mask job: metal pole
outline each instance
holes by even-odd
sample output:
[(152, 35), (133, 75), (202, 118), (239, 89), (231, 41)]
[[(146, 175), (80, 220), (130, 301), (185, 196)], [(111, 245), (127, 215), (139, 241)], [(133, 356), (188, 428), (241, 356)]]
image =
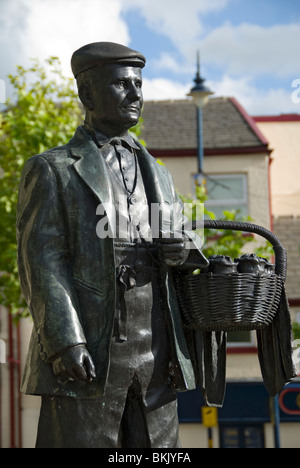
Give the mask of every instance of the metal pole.
[(198, 173), (201, 174), (203, 173), (203, 161), (204, 157), (203, 144), (203, 132), (202, 113), (202, 109), (198, 107), (197, 108), (197, 113), (198, 133), (198, 155), (197, 153), (198, 161)]
[(270, 398), (270, 409), (271, 421), (273, 426), (274, 436), (274, 447), (278, 449), (282, 448), (281, 447), (280, 434), (280, 418), (279, 401), (279, 397), (278, 395), (274, 396), (276, 397)]
[(208, 428), (208, 447), (209, 449), (213, 449), (214, 448), (213, 437), (213, 430), (212, 428)]
[(13, 329), (13, 325), (11, 312), (9, 307), (7, 313), (8, 318), (9, 340), (9, 355), (8, 359), (9, 367), (10, 394), (10, 448), (16, 448), (15, 441), (15, 429), (16, 431), (15, 424), (15, 395), (14, 372), (14, 350)]

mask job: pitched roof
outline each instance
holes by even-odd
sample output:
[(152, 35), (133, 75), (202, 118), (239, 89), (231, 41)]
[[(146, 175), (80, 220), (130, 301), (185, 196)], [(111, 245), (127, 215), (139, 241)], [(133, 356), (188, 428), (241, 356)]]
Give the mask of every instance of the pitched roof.
[[(195, 106), (191, 100), (170, 100), (168, 101), (146, 101), (144, 105), (143, 117), (144, 121), (142, 132), (142, 137), (146, 142), (148, 148), (157, 150), (192, 149), (197, 148), (197, 115)], [(234, 98), (220, 97), (222, 98), (211, 98), (203, 110), (203, 123), (204, 149), (256, 148), (267, 147), (268, 143), (265, 139), (252, 119)]]

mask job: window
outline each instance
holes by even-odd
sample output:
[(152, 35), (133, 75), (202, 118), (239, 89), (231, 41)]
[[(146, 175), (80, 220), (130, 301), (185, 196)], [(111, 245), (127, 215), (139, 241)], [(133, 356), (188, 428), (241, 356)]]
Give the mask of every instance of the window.
[(207, 209), (215, 213), (217, 219), (221, 219), (223, 216), (223, 211), (228, 210), (239, 210), (241, 216), (248, 216), (248, 210), (247, 181), (247, 175), (243, 174), (238, 174), (234, 175), (206, 175), (206, 183), (208, 199), (205, 203)]
[(220, 425), (220, 448), (265, 448), (264, 425), (244, 425)]
[(228, 347), (232, 349), (233, 348), (244, 348), (242, 347), (249, 348), (255, 348), (256, 346), (256, 339), (255, 332), (251, 331), (238, 331), (234, 332), (229, 332), (227, 338)]

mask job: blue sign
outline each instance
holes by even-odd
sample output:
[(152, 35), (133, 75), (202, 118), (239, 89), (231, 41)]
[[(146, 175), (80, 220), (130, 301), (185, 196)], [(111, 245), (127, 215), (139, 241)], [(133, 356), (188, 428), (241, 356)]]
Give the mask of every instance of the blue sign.
[(300, 386), (289, 386), (281, 392), (279, 399), (279, 405), (282, 412), (287, 415), (296, 417), (296, 416), (300, 417)]

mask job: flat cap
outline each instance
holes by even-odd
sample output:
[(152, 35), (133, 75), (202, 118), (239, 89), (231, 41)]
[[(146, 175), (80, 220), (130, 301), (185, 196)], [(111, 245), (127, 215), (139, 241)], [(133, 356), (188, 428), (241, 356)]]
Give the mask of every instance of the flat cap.
[(74, 52), (72, 56), (71, 63), (72, 71), (76, 79), (76, 77), (81, 73), (97, 66), (112, 63), (127, 63), (142, 68), (145, 66), (146, 60), (142, 54), (123, 45), (110, 42), (98, 42), (86, 45)]

